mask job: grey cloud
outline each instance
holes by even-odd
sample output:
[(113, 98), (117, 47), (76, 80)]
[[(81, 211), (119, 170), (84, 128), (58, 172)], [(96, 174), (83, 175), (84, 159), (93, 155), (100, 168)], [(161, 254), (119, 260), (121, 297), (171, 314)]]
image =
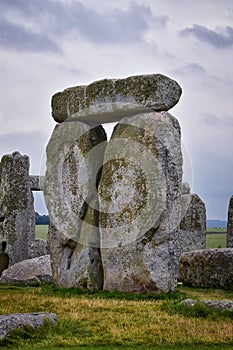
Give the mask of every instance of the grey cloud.
[(233, 128), (233, 117), (227, 116), (223, 116), (223, 118), (219, 118), (219, 117), (213, 114), (209, 113), (202, 113), (204, 123), (209, 126), (220, 127), (222, 127)]
[(200, 65), (196, 63), (191, 63), (189, 64), (188, 64), (175, 70), (172, 70), (171, 73), (173, 75), (180, 76), (184, 76), (197, 75), (202, 75), (206, 74), (206, 72), (204, 68)]
[(196, 37), (199, 41), (208, 43), (215, 47), (219, 49), (224, 49), (229, 48), (233, 46), (233, 27), (228, 26), (224, 27), (218, 27), (218, 30), (214, 31), (215, 30), (211, 30), (204, 26), (200, 25), (194, 24), (192, 28), (188, 27), (181, 31), (181, 36), (185, 36), (192, 35)]
[[(3, 34), (2, 45), (19, 49), (49, 51), (58, 51), (60, 35), (72, 33), (78, 36), (81, 35), (90, 41), (104, 44), (109, 43), (113, 44), (119, 43), (124, 44), (143, 40), (143, 35), (148, 29), (150, 24), (155, 24), (157, 28), (166, 27), (168, 21), (168, 17), (164, 15), (158, 16), (154, 16), (149, 6), (140, 4), (135, 1), (131, 2), (129, 8), (125, 10), (119, 9), (113, 9), (107, 12), (100, 12), (90, 8), (78, 1), (63, 3), (59, 1), (23, 0), (8, 1), (2, 0), (2, 20), (1, 29)], [(17, 21), (17, 17), (26, 22), (28, 21), (31, 25), (37, 27), (37, 33), (29, 26), (23, 26), (20, 22), (16, 24), (9, 16)]]
[(0, 24), (0, 30), (2, 34), (0, 38), (0, 45), (5, 48), (21, 50), (40, 51), (60, 52), (60, 50), (56, 43), (48, 37), (43, 33), (37, 34), (39, 33), (32, 33), (21, 27), (17, 25), (12, 24), (2, 21)]

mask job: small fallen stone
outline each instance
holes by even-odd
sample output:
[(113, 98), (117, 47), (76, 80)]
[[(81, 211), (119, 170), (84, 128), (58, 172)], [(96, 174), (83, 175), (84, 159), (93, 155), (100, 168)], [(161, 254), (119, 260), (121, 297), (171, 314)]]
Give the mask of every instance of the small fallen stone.
[(181, 305), (185, 305), (189, 307), (193, 307), (198, 303), (214, 309), (221, 311), (225, 311), (225, 310), (229, 311), (233, 311), (233, 300), (210, 300), (200, 301), (192, 299), (186, 299), (179, 304)]
[(15, 329), (21, 329), (25, 326), (29, 326), (35, 328), (36, 328), (43, 325), (45, 320), (47, 320), (53, 324), (55, 324), (57, 319), (57, 318), (56, 314), (50, 313), (46, 313), (40, 312), (42, 313), (32, 313), (12, 314), (0, 315), (0, 339), (2, 339), (8, 336), (10, 332), (14, 330)]

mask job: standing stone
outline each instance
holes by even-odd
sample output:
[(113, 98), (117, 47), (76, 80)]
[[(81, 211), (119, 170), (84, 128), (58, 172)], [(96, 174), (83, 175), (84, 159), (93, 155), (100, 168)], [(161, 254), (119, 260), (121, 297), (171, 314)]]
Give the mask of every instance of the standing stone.
[(177, 82), (161, 74), (152, 74), (150, 75), (143, 75), (133, 76), (123, 79), (106, 79), (94, 82), (87, 86), (78, 86), (69, 88), (55, 94), (52, 98), (52, 115), (56, 122), (62, 122), (68, 118), (79, 120), (84, 122), (99, 123), (117, 122), (124, 117), (140, 113), (144, 113), (152, 111), (167, 111), (174, 106), (178, 102), (182, 92), (181, 88)]
[(33, 203), (34, 203), (33, 195), (31, 190), (29, 172), (29, 157), (24, 155), (23, 157), (19, 152), (15, 152), (11, 155), (3, 155), (0, 166), (0, 249), (1, 258), (4, 256), (4, 264), (8, 258), (9, 259), (8, 264), (9, 266), (26, 259), (29, 257), (30, 244), (35, 238), (35, 216)]
[(101, 254), (104, 272), (104, 289), (109, 291), (154, 292), (171, 292), (176, 290), (179, 254), (178, 232), (181, 216), (182, 159), (180, 139), (180, 127), (178, 121), (172, 116), (166, 112), (152, 112), (122, 119), (115, 129), (106, 150), (101, 180), (99, 187), (100, 215), (99, 221), (101, 242)]
[(229, 203), (228, 211), (228, 215), (227, 232), (227, 247), (233, 248), (233, 196), (231, 196)]
[(98, 202), (97, 187), (105, 149), (106, 145), (106, 135), (104, 129), (100, 126), (92, 128), (86, 124), (75, 121), (68, 121), (56, 126), (47, 147), (47, 167), (44, 185), (44, 192), (46, 204), (49, 213), (50, 223), (48, 238), (49, 250), (51, 254), (51, 263), (54, 281), (60, 286), (67, 287), (78, 287), (87, 288), (94, 291), (102, 288), (103, 282), (103, 278), (102, 265), (100, 255), (100, 241), (98, 223)]
[[(189, 206), (188, 204), (187, 210), (182, 219), (180, 226), (179, 235), (179, 239), (181, 247), (181, 253), (199, 249), (206, 249), (206, 210), (204, 202), (200, 198), (197, 194), (191, 194), (190, 201)], [(187, 198), (186, 194), (183, 193), (182, 196), (184, 202)]]

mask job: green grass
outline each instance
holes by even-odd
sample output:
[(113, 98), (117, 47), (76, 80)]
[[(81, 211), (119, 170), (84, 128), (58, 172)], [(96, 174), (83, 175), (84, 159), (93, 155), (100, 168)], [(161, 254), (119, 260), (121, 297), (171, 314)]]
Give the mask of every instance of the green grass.
[(131, 350), (135, 349), (144, 350), (148, 349), (171, 350), (204, 350), (231, 349), (233, 342), (233, 312), (223, 313), (198, 305), (191, 310), (184, 306), (178, 305), (180, 301), (186, 298), (191, 298), (200, 300), (209, 299), (233, 299), (233, 293), (221, 290), (204, 290), (179, 286), (177, 293), (157, 295), (144, 295), (128, 293), (115, 293), (105, 292), (93, 293), (83, 290), (60, 288), (53, 285), (44, 284), (36, 287), (31, 287), (0, 285), (0, 313), (4, 314), (19, 312), (50, 312), (58, 314), (58, 321), (54, 326), (47, 322), (44, 326), (36, 330), (26, 327), (22, 330), (13, 331), (10, 336), (0, 342), (2, 349), (40, 350), (71, 349), (82, 349), (97, 350), (108, 349)]
[(207, 249), (214, 248), (222, 248), (226, 247), (226, 233), (215, 233), (213, 234), (207, 234), (206, 237), (206, 247)]
[(36, 225), (35, 228), (35, 232), (36, 238), (47, 239), (48, 229), (48, 225)]

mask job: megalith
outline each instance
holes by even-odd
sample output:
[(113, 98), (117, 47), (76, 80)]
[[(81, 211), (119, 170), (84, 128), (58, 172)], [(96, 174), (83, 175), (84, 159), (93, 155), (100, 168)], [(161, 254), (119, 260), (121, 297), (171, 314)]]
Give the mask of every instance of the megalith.
[(228, 211), (228, 215), (227, 232), (227, 247), (232, 248), (233, 248), (233, 197), (232, 195), (229, 202)]
[(180, 225), (179, 235), (180, 249), (180, 253), (196, 250), (202, 249), (206, 249), (206, 211), (205, 204), (197, 194), (190, 194), (189, 190), (190, 198), (188, 195), (188, 188), (187, 184), (183, 184), (183, 188), (182, 199), (185, 211), (182, 218)]
[(179, 266), (179, 276), (184, 285), (188, 285), (193, 287), (204, 288), (214, 288), (229, 289), (233, 290), (233, 271), (232, 267), (233, 263), (233, 249), (229, 248), (216, 248), (212, 249), (205, 249), (182, 253)]
[(100, 124), (112, 122), (117, 122), (124, 117), (141, 113), (146, 113), (152, 111), (167, 111), (179, 102), (182, 91), (180, 85), (174, 80), (161, 74), (150, 74), (127, 77), (123, 79), (105, 79), (85, 85), (68, 88), (61, 92), (56, 93), (52, 98), (52, 115), (56, 122), (60, 123), (67, 119), (75, 119), (83, 122)]
[[(168, 292), (175, 291), (178, 271), (179, 247), (177, 238), (181, 217), (182, 158), (180, 140), (180, 127), (178, 121), (166, 111), (173, 107), (179, 100), (182, 90), (177, 82), (161, 74), (154, 74), (130, 77), (123, 79), (105, 79), (86, 86), (76, 86), (57, 93), (52, 98), (52, 115), (57, 124), (47, 147), (47, 167), (44, 185), (45, 199), (50, 218), (50, 224), (48, 244), (51, 255), (51, 263), (54, 281), (60, 286), (71, 287), (80, 287), (96, 290), (100, 289), (145, 292)], [(106, 147), (106, 136), (100, 124), (119, 121), (110, 140)]]
[(6, 268), (6, 262), (8, 259), (8, 266), (12, 265), (28, 258), (29, 256), (30, 243), (35, 239), (35, 224), (34, 201), (30, 183), (29, 168), (29, 157), (18, 152), (15, 152), (10, 155), (4, 155), (1, 160), (0, 167), (0, 254), (4, 264), (4, 268), (0, 267), (0, 271)]
[(101, 252), (104, 274), (104, 289), (110, 291), (125, 291), (146, 293), (151, 292), (170, 292), (175, 291), (177, 282), (179, 251), (178, 237), (181, 214), (182, 169), (181, 136), (179, 123), (176, 118), (166, 112), (153, 112), (143, 113), (123, 118), (115, 128), (112, 136), (106, 148), (101, 179), (98, 190), (100, 206), (99, 221)]
[(101, 289), (103, 284), (103, 277), (102, 264), (100, 254), (100, 241), (98, 223), (98, 197), (97, 192), (98, 180), (100, 176), (104, 153), (106, 145), (106, 135), (102, 126), (92, 127), (86, 124), (76, 121), (68, 120), (58, 125), (56, 125), (49, 142), (47, 146), (47, 166), (44, 183), (44, 192), (46, 205), (49, 213), (50, 223), (48, 238), (49, 249), (51, 256), (51, 262), (53, 277), (56, 284), (65, 287), (72, 287), (87, 288), (94, 291)]

